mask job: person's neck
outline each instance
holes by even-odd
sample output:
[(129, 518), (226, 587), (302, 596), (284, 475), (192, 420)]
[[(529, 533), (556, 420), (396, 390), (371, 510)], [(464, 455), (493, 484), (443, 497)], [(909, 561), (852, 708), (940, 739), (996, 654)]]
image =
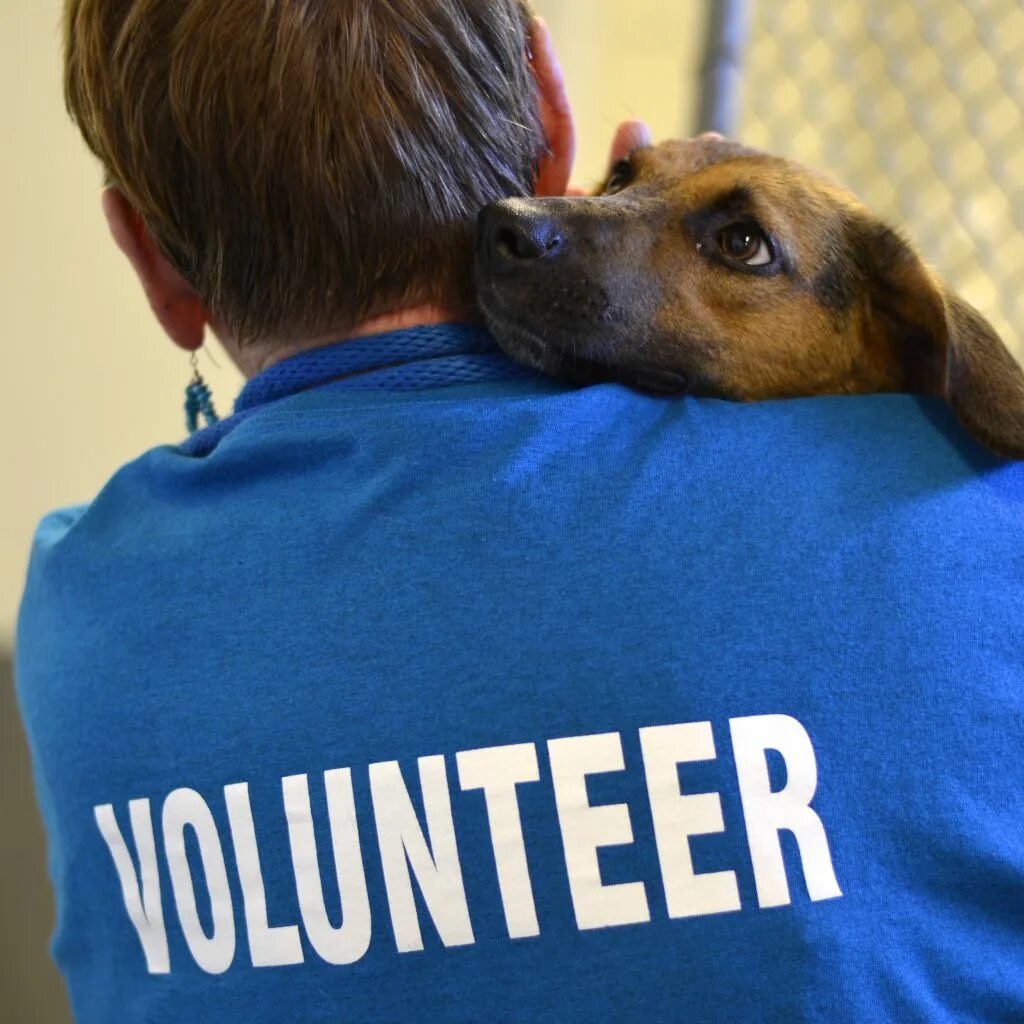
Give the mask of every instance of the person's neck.
[(223, 338), (222, 342), (243, 375), (248, 380), (273, 365), (297, 354), (339, 342), (408, 328), (449, 323), (466, 323), (479, 321), (479, 316), (474, 309), (433, 305), (420, 305), (371, 318), (353, 327), (345, 328), (311, 339), (270, 346), (238, 346)]

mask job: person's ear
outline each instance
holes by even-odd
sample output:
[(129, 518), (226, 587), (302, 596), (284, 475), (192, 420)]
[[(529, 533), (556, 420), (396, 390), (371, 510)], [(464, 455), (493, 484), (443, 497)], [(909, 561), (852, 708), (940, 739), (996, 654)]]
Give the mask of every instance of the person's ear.
[(868, 330), (886, 332), (904, 364), (908, 381), (921, 384), (920, 390), (942, 393), (961, 424), (976, 440), (1000, 456), (1024, 460), (1024, 372), (989, 322), (967, 302), (955, 294), (930, 271), (916, 253), (896, 232), (881, 224), (871, 224), (860, 243), (867, 246)]
[(547, 25), (541, 18), (535, 17), (531, 22), (529, 32), (529, 63), (537, 88), (541, 125), (545, 138), (545, 150), (540, 157), (534, 191), (536, 196), (564, 196), (568, 191), (576, 149), (575, 126), (563, 75)]
[(171, 265), (158, 249), (141, 218), (121, 192), (109, 186), (103, 192), (102, 205), (113, 239), (132, 265), (141, 283), (152, 310), (169, 338), (178, 346), (188, 351), (198, 350), (203, 344), (205, 329), (209, 316), (196, 292)]

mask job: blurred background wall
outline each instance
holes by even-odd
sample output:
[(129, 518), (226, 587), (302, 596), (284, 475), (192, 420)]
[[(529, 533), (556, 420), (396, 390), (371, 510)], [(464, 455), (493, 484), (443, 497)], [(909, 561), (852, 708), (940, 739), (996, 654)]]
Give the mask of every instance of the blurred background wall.
[[(100, 212), (98, 169), (64, 114), (60, 81), (59, 0), (0, 0), (0, 119), (5, 145), (0, 163), (0, 297), (6, 320), (0, 420), (0, 478), (5, 482), (0, 514), (0, 780), (0, 905), (7, 927), (0, 929), (0, 1021), (66, 1021), (62, 987), (44, 953), (52, 918), (25, 752), (9, 683), (9, 647), (29, 542), (36, 520), (50, 508), (88, 500), (118, 466), (151, 446), (182, 438), (182, 392), (189, 375), (187, 359), (159, 334), (129, 269), (108, 238)], [(831, 170), (889, 217), (905, 224), (936, 266), (1002, 329), (1020, 354), (1024, 336), (1024, 151), (1020, 123), (1024, 100), (1024, 7), (1016, 0), (751, 0), (746, 82), (739, 95), (738, 135), (755, 144)], [(577, 179), (585, 185), (600, 179), (612, 130), (622, 118), (643, 117), (659, 138), (693, 131), (707, 4), (701, 0), (535, 0), (559, 45), (580, 127)], [(204, 354), (203, 369), (222, 411), (229, 408), (241, 381), (226, 359), (215, 351), (219, 369)], [(734, 0), (710, 0), (719, 11)]]

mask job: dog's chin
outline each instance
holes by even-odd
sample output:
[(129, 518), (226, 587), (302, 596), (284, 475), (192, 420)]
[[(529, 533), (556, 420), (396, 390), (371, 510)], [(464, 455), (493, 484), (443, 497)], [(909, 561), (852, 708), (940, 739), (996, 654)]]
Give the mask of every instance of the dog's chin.
[(679, 370), (644, 365), (642, 359), (627, 364), (616, 359), (613, 345), (599, 355), (592, 354), (593, 338), (582, 332), (576, 333), (552, 326), (524, 322), (521, 318), (513, 318), (495, 309), (480, 295), (480, 306), (491, 332), (502, 349), (509, 357), (546, 375), (571, 384), (582, 385), (617, 382), (652, 394), (681, 394), (690, 390), (690, 377)]
[(571, 343), (565, 348), (557, 346), (528, 325), (485, 315), (485, 319), (500, 347), (511, 358), (536, 370), (540, 373), (566, 382), (582, 384), (612, 379), (606, 367), (601, 363), (587, 358), (578, 352)]

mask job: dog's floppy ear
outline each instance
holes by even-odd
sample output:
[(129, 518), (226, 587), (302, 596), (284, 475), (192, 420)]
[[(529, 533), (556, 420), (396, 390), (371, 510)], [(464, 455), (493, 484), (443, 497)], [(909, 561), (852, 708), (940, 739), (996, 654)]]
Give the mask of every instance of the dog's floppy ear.
[(861, 265), (865, 271), (868, 308), (868, 330), (884, 330), (904, 371), (907, 390), (942, 394), (965, 429), (981, 444), (1007, 458), (1024, 459), (1024, 372), (988, 321), (966, 301), (957, 296), (930, 271), (910, 245), (895, 232), (880, 223), (861, 223), (856, 234)]
[(949, 339), (946, 360), (946, 396), (958, 419), (975, 438), (996, 453), (1012, 459), (1024, 459), (1024, 372), (990, 324), (970, 305), (947, 291), (944, 296)]

